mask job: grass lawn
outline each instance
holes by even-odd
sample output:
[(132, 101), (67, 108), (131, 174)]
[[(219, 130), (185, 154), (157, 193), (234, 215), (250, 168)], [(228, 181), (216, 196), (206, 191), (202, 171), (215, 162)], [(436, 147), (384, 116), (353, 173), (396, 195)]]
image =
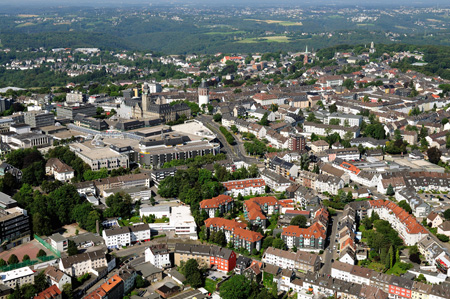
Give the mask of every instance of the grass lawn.
[(239, 34), (243, 34), (247, 32), (240, 30), (242, 31), (233, 31), (219, 32), (214, 31), (212, 32), (208, 32), (204, 34), (208, 35), (226, 35)]
[(204, 287), (208, 292), (212, 294), (216, 289), (217, 282), (213, 281), (212, 279), (206, 278), (205, 283), (205, 287)]
[(393, 267), (386, 272), (386, 274), (390, 275), (394, 275), (399, 276), (402, 274), (406, 273), (408, 271), (406, 270), (402, 270), (404, 269), (400, 268), (399, 263), (396, 263)]
[(302, 22), (283, 21), (281, 20), (269, 20), (251, 19), (244, 19), (248, 21), (263, 22), (269, 24), (278, 24), (284, 26), (301, 26), (303, 25)]
[(384, 272), (382, 271), (386, 268), (385, 267), (384, 265), (380, 263), (373, 262), (368, 265), (368, 268), (378, 272)]

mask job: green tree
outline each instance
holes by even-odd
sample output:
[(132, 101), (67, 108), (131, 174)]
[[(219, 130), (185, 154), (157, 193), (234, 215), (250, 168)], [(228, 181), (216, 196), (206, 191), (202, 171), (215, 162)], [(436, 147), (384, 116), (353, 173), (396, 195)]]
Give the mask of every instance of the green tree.
[[(436, 235), (439, 240), (443, 242), (449, 242), (449, 237), (443, 234), (438, 234)], [(9, 259), (8, 262), (9, 264)]]
[(220, 246), (224, 247), (225, 245), (226, 247), (226, 237), (224, 232), (222, 231), (218, 231), (215, 235), (214, 242)]
[(346, 87), (349, 91), (350, 90), (354, 88), (354, 81), (351, 79), (348, 79), (344, 80), (344, 81), (342, 86)]
[(233, 133), (237, 133), (238, 132), (238, 128), (234, 125), (233, 124), (230, 128), (230, 129)]
[(125, 193), (119, 192), (106, 198), (106, 204), (108, 207), (104, 212), (104, 217), (121, 217), (124, 219), (128, 219), (131, 217), (132, 205), (132, 200), (130, 195)]
[(136, 288), (143, 288), (147, 287), (149, 283), (148, 282), (148, 281), (143, 278), (142, 275), (137, 275), (136, 278), (135, 282)]
[(330, 113), (334, 113), (337, 112), (337, 107), (335, 103), (333, 103), (333, 104), (329, 106), (329, 111)]
[(392, 196), (396, 193), (395, 192), (392, 185), (390, 183), (388, 187), (386, 190), (386, 195), (391, 196)]
[(19, 263), (19, 259), (18, 258), (15, 254), (11, 254), (9, 258), (8, 259), (8, 264), (11, 265), (17, 264)]
[(446, 220), (450, 220), (450, 209), (446, 209), (443, 214), (443, 215)]
[(281, 249), (285, 249), (286, 247), (286, 246), (283, 240), (279, 238), (277, 238), (273, 240), (273, 242), (272, 246), (275, 248)]
[(299, 226), (301, 228), (306, 228), (307, 226), (307, 218), (305, 216), (301, 215), (298, 215), (291, 219), (290, 224), (291, 225)]
[(46, 252), (44, 250), (40, 249), (37, 254), (36, 257), (39, 258), (39, 257), (43, 257), (47, 256)]
[(398, 206), (402, 208), (407, 212), (411, 214), (412, 213), (412, 209), (410, 205), (405, 201), (407, 200), (403, 200), (398, 203)]
[(268, 118), (268, 114), (266, 111), (263, 116), (259, 122), (260, 125), (264, 126), (268, 126), (269, 124)]
[(43, 235), (50, 235), (52, 231), (51, 222), (50, 218), (47, 216), (43, 216), (39, 213), (38, 212), (32, 215), (32, 222), (33, 230), (36, 234), (40, 236)]
[(73, 299), (72, 284), (68, 283), (63, 285), (62, 296), (63, 299)]
[(249, 298), (252, 292), (251, 282), (245, 276), (241, 275), (235, 275), (228, 280), (223, 283), (220, 288), (220, 297), (224, 299), (245, 299)]
[(68, 240), (68, 247), (67, 252), (69, 256), (72, 256), (78, 254), (78, 250), (76, 245), (74, 241), (72, 240)]
[(389, 266), (390, 264), (390, 268), (392, 268), (393, 267), (395, 263), (394, 250), (392, 244), (389, 249), (389, 254), (390, 262)]
[(22, 259), (22, 262), (27, 261), (31, 260), (30, 259), (29, 255), (25, 254)]
[(48, 284), (46, 274), (45, 276), (44, 271), (40, 271), (36, 276), (35, 274), (34, 283), (34, 284), (38, 292), (40, 292), (47, 288), (49, 286)]
[(273, 237), (269, 236), (265, 238), (262, 244), (262, 248), (265, 249), (269, 248), (267, 247), (272, 247), (274, 239)]
[(0, 259), (0, 267), (3, 267), (7, 265), (7, 263), (4, 259)]
[(215, 115), (214, 113), (213, 120), (216, 122), (221, 122), (222, 118), (222, 115), (220, 113), (216, 113)]
[(431, 163), (438, 164), (440, 160), (442, 153), (438, 148), (434, 147), (430, 148), (427, 151), (428, 158)]

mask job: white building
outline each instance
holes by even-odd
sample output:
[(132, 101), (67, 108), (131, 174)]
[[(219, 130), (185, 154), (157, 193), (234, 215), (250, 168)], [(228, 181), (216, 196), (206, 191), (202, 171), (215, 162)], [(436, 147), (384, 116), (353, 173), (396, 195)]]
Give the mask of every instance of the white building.
[(102, 235), (103, 238), (108, 249), (114, 248), (118, 248), (123, 246), (127, 246), (131, 244), (131, 235), (129, 227), (116, 227), (112, 228), (103, 230)]
[(226, 189), (225, 194), (231, 196), (236, 197), (240, 194), (243, 196), (251, 195), (264, 194), (265, 190), (265, 185), (266, 185), (264, 180), (259, 178), (253, 178), (255, 179), (234, 180), (221, 183)]
[(191, 214), (190, 206), (180, 206), (178, 207), (172, 207), (172, 210), (169, 222), (170, 226), (174, 228), (176, 234), (181, 236), (185, 236), (189, 235), (191, 239), (197, 240), (197, 226), (195, 222), (194, 218)]
[(140, 209), (139, 213), (141, 218), (145, 216), (146, 218), (150, 215), (154, 215), (156, 219), (160, 219), (164, 217), (169, 217), (170, 215), (170, 206), (164, 205), (158, 205), (156, 206), (142, 206)]
[(21, 286), (25, 284), (33, 284), (34, 282), (34, 271), (29, 267), (23, 267), (21, 268), (5, 272), (0, 273), (0, 282), (5, 285), (13, 289), (17, 286)]
[(57, 158), (51, 158), (47, 161), (46, 166), (46, 174), (49, 175), (53, 175), (56, 180), (63, 182), (70, 182), (70, 181), (74, 176), (74, 169), (61, 161)]
[(164, 244), (157, 244), (159, 245), (152, 246), (146, 249), (145, 252), (145, 262), (148, 262), (152, 264), (156, 267), (163, 269), (161, 268), (171, 267), (170, 254), (168, 249), (166, 245)]
[(104, 253), (102, 249), (97, 251), (89, 252), (66, 257), (59, 260), (59, 269), (70, 276), (79, 276), (92, 271), (99, 268), (104, 267), (108, 267), (108, 269), (115, 267), (115, 258), (109, 264)]
[(140, 224), (129, 227), (130, 231), (130, 235), (131, 243), (133, 244), (137, 242), (145, 242), (150, 241), (151, 237), (151, 233), (150, 228), (148, 224)]
[(71, 281), (71, 277), (60, 270), (52, 266), (48, 266), (44, 271), (45, 276), (46, 275), (48, 283), (51, 285), (57, 285), (60, 290), (62, 290), (64, 285), (69, 283), (70, 285)]
[(336, 119), (340, 121), (339, 125), (344, 126), (345, 126), (347, 121), (348, 126), (351, 127), (356, 127), (354, 126), (360, 127), (361, 123), (362, 123), (363, 117), (360, 115), (345, 114), (339, 113), (333, 113), (328, 116), (328, 117), (323, 120), (325, 120), (325, 124), (329, 124), (331, 119)]

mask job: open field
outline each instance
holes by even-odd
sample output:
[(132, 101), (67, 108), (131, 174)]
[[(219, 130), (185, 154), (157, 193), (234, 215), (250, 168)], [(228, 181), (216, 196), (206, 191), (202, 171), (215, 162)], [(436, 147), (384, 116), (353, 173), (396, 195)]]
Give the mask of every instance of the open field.
[(248, 21), (263, 22), (269, 24), (278, 24), (284, 26), (301, 26), (303, 25), (302, 22), (283, 21), (281, 20), (269, 20), (251, 19), (244, 19)]
[(243, 31), (227, 31), (225, 32), (209, 32), (204, 34), (209, 35), (226, 35), (239, 34), (243, 34), (247, 32)]
[(285, 36), (268, 36), (266, 37), (248, 38), (238, 41), (238, 43), (255, 43), (266, 42), (270, 42), (287, 43), (292, 41), (287, 37)]
[(23, 23), (16, 26), (18, 28), (30, 26), (32, 26), (37, 25), (31, 22), (25, 22), (27, 23)]
[(23, 18), (29, 18), (38, 17), (38, 15), (28, 14), (19, 14), (18, 17)]
[(0, 253), (0, 258), (6, 261), (9, 259), (10, 255), (14, 254), (18, 257), (19, 261), (22, 261), (24, 255), (28, 255), (32, 260), (36, 258), (36, 256), (40, 249), (44, 250), (47, 254), (48, 255), (54, 255), (52, 252), (43, 246), (36, 240), (31, 241), (15, 247), (7, 251)]

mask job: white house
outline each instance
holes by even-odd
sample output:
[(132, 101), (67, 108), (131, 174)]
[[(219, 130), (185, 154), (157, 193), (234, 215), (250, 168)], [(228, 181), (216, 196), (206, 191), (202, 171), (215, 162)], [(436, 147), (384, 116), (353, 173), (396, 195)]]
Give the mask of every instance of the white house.
[(156, 267), (162, 269), (162, 268), (171, 267), (170, 254), (166, 244), (159, 244), (147, 248), (145, 251), (145, 262), (148, 262), (152, 264)]
[(48, 175), (52, 175), (54, 176), (56, 180), (63, 182), (69, 182), (74, 176), (74, 172), (73, 168), (72, 168), (57, 158), (51, 158), (47, 161), (46, 166), (46, 174)]
[(116, 227), (112, 228), (103, 230), (102, 235), (106, 245), (108, 249), (114, 248), (118, 248), (123, 246), (127, 246), (131, 244), (131, 235), (129, 227)]

